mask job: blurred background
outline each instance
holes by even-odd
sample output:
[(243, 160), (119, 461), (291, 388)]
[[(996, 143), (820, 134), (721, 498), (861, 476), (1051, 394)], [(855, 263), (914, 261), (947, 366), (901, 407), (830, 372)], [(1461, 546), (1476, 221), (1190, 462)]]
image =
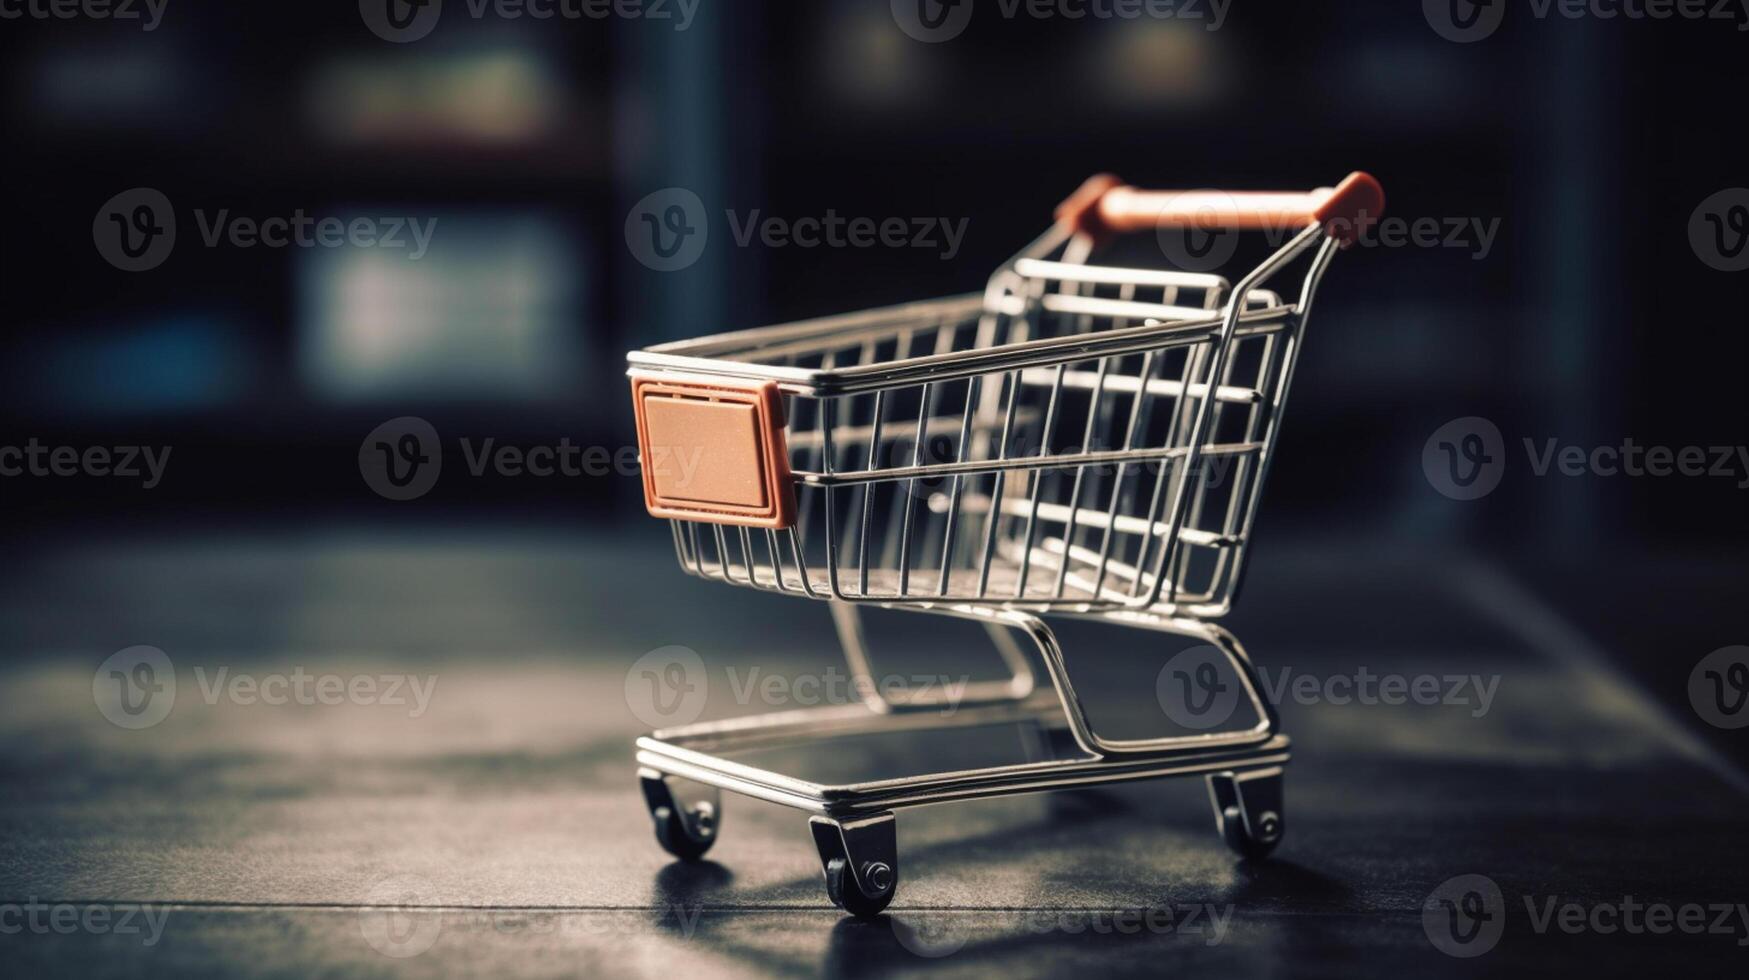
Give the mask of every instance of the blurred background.
[[(445, 478), (414, 503), (381, 499), (358, 478), (356, 447), (384, 419), (419, 415), (442, 433), (524, 447), (570, 442), (617, 451), (631, 441), (622, 353), (653, 342), (980, 288), (987, 272), (1045, 228), (1053, 205), (1092, 171), (1111, 170), (1142, 186), (1296, 189), (1327, 184), (1360, 167), (1381, 178), (1392, 215), (1467, 228), (1453, 246), (1363, 246), (1328, 277), (1263, 518), (1263, 540), (1367, 540), (1392, 551), (1480, 549), (1523, 570), (1604, 638), (1617, 636), (1679, 704), (1685, 670), (1655, 667), (1739, 639), (1745, 478), (1531, 477), (1522, 444), (1739, 446), (1749, 400), (1741, 381), (1749, 276), (1711, 268), (1690, 242), (1697, 205), (1743, 179), (1743, 131), (1720, 112), (1749, 77), (1733, 24), (1515, 17), (1482, 43), (1452, 43), (1417, 4), (1235, 4), (1181, 17), (1037, 19), (982, 9), (940, 44), (914, 40), (885, 0), (679, 5), (630, 17), (506, 17), (499, 8), (387, 6), (416, 21), (404, 31), (349, 2), (275, 9), (178, 0), (144, 20), (24, 18), (7, 25), (4, 112), (13, 207), (0, 233), (6, 328), (0, 343), (0, 426), (9, 444), (174, 446), (162, 480), (147, 492), (128, 479), (7, 478), (0, 486), (12, 548), (56, 549), (72, 535), (362, 526), (378, 529), (544, 523), (609, 535), (643, 524), (636, 478)], [(942, 218), (966, 229), (958, 250), (739, 245), (731, 221), (826, 215)], [(215, 217), (290, 217), (434, 220), (428, 248), (236, 246), (203, 240)], [(1498, 491), (1477, 502), (1433, 493), (1421, 465), (1424, 442), (1444, 422), (1469, 415), (1494, 421), (1513, 460)], [(675, 272), (648, 268), (627, 245), (628, 208), (669, 186), (695, 192), (714, 225), (699, 259)], [(154, 269), (124, 272), (94, 248), (94, 218), (118, 193), (157, 189), (177, 212), (175, 249)]]
[[(1241, 873), (1217, 850), (1198, 785), (1172, 783), (1184, 802), (1060, 816), (1037, 798), (938, 808), (906, 827), (928, 854), (910, 894), (924, 907), (1155, 903), (1165, 885), (1259, 916), (1216, 960), (1227, 976), (1320, 964), (1362, 947), (1374, 969), (1425, 970), (1414, 910), (1434, 881), (1485, 870), (1516, 892), (1742, 900), (1742, 732), (1697, 712), (1698, 660), (1749, 640), (1748, 436), (1749, 148), (1738, 104), (1749, 83), (1743, 24), (1721, 19), (1533, 16), (1527, 4), (1195, 2), (1165, 17), (1064, 16), (1105, 3), (1006, 6), (996, 0), (721, 0), (528, 6), (475, 0), (249, 4), (211, 0), (143, 0), (129, 7), (0, 3), (0, 119), (11, 204), (0, 229), (0, 738), (0, 897), (185, 901), (181, 975), (258, 970), (278, 948), (309, 973), (379, 975), (352, 922), (322, 912), (403, 871), (424, 876), (433, 906), (592, 910), (748, 902), (751, 917), (716, 926), (743, 972), (868, 974), (867, 935), (834, 924), (795, 813), (736, 801), (735, 830), (701, 872), (670, 865), (654, 844), (633, 780), (627, 668), (642, 652), (678, 643), (720, 662), (809, 671), (837, 656), (826, 610), (684, 578), (640, 497), (624, 353), (663, 341), (969, 291), (1049, 225), (1054, 205), (1099, 170), (1145, 187), (1301, 190), (1369, 170), (1420, 243), (1372, 239), (1339, 256), (1322, 285), (1233, 625), (1263, 663), (1307, 670), (1484, 670), (1506, 678), (1496, 713), (1293, 704), (1295, 849), (1274, 873)], [(282, 672), (294, 664), (351, 676), (390, 668), (444, 676), (430, 721), (346, 708), (201, 704), (190, 666)], [(91, 669), (140, 643), (164, 649), (183, 672), (174, 716), (147, 732), (105, 723)], [(1727, 461), (1720, 476), (1537, 475), (1534, 455), (1628, 442)], [(431, 485), (388, 494), (360, 463), (380, 426), (410, 416), (442, 435), (443, 471)], [(1498, 489), (1463, 500), (1425, 464), (1442, 426), (1472, 417), (1500, 430)], [(853, 248), (766, 240), (749, 223), (829, 217), (935, 222), (928, 243)], [(468, 472), (470, 446), (588, 450), (581, 477)], [(53, 449), (151, 447), (138, 476), (56, 475)], [(29, 947), (44, 972), (121, 973), (99, 937)], [(709, 228), (669, 263), (639, 224), (678, 200)], [(496, 932), (421, 967), (588, 964), (495, 953)], [(726, 965), (658, 933), (644, 968)], [(1039, 969), (1037, 937), (996, 948), (1014, 970)], [(298, 224), (329, 239), (272, 246), (259, 231)], [(1157, 241), (1125, 242), (1126, 260), (1164, 265)], [(1619, 964), (1617, 946), (1594, 942), (1582, 955)], [(1646, 943), (1633, 952), (1663, 969), (1667, 948)], [(1571, 968), (1564, 948), (1535, 966)]]

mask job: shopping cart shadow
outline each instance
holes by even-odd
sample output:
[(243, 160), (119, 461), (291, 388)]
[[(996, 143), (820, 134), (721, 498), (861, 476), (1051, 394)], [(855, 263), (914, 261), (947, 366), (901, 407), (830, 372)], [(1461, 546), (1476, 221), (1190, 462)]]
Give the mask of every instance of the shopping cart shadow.
[[(711, 949), (751, 969), (777, 974), (816, 972), (827, 977), (860, 978), (925, 967), (932, 959), (957, 968), (999, 969), (1064, 957), (1130, 953), (1160, 968), (1195, 962), (1230, 939), (1233, 911), (1297, 902), (1319, 905), (1342, 904), (1352, 893), (1347, 886), (1313, 869), (1280, 860), (1240, 864), (1240, 883), (1210, 904), (1221, 906), (1222, 928), (1216, 932), (1208, 916), (1185, 918), (1186, 906), (1170, 903), (1162, 896), (1133, 908), (1091, 909), (930, 909), (890, 912), (871, 919), (837, 917), (829, 924), (826, 947), (817, 965), (804, 962), (765, 941), (755, 943), (744, 940), (733, 910), (696, 915), (683, 933), (680, 917), (658, 915), (654, 921), (680, 938), (708, 943)], [(725, 869), (706, 862), (659, 875), (664, 894), (697, 902), (717, 892), (730, 876)]]
[(1164, 972), (1175, 964), (1190, 965), (1227, 939), (1233, 911), (1299, 897), (1322, 902), (1340, 901), (1352, 893), (1346, 886), (1314, 870), (1277, 860), (1241, 864), (1242, 884), (1219, 899), (1223, 924), (1217, 931), (1207, 913), (1198, 914), (1158, 897), (1143, 907), (1105, 909), (955, 910), (913, 910), (890, 912), (870, 921), (844, 917), (834, 924), (820, 969), (823, 976), (850, 978), (886, 975), (938, 959), (958, 970), (969, 967), (981, 970), (1036, 969), (1040, 963), (1062, 958), (1082, 959), (1127, 951), (1148, 961), (1150, 972)]
[[(865, 920), (847, 916), (821, 920), (829, 931), (819, 973), (836, 977), (873, 976), (943, 958), (957, 967), (972, 964), (993, 967), (1027, 961), (1037, 956), (1135, 947), (1150, 956), (1214, 945), (1203, 926), (1191, 927), (1168, 881), (1156, 893), (1126, 907), (1055, 909), (974, 908), (908, 909)], [(656, 926), (688, 940), (705, 940), (715, 950), (758, 970), (782, 973), (814, 970), (763, 944), (755, 946), (738, 938), (737, 912), (770, 912), (764, 895), (784, 893), (808, 882), (786, 882), (725, 902), (734, 873), (713, 861), (671, 863), (655, 876), (658, 904), (668, 904), (652, 916)], [(1029, 845), (1053, 843), (1066, 824), (1080, 827), (1131, 820), (1146, 806), (1130, 794), (1097, 789), (1049, 795), (1044, 815), (1025, 824), (916, 845), (910, 853), (947, 864), (986, 844), (1026, 852)], [(1216, 895), (1199, 895), (1197, 904), (1241, 910), (1282, 905), (1343, 908), (1353, 894), (1349, 886), (1321, 872), (1284, 859), (1237, 863), (1234, 883)], [(689, 920), (667, 914), (670, 907), (701, 911)], [(1101, 928), (1100, 923), (1121, 919), (1126, 928)]]

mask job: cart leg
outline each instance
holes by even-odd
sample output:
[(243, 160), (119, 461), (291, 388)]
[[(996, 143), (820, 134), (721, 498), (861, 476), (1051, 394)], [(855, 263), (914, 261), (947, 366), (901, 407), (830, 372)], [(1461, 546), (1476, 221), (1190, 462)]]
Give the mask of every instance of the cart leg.
[(1283, 770), (1279, 767), (1248, 772), (1226, 772), (1210, 774), (1207, 779), (1218, 830), (1231, 848), (1242, 857), (1256, 860), (1266, 857), (1280, 841), (1285, 829), (1283, 785)]
[(837, 906), (862, 919), (876, 916), (887, 907), (896, 891), (898, 880), (895, 819), (891, 811), (866, 816), (842, 819), (820, 816), (810, 817), (810, 828), (821, 859), (829, 896)]
[(646, 803), (655, 823), (656, 836), (663, 849), (684, 861), (697, 861), (712, 845), (719, 834), (721, 817), (720, 795), (717, 788), (676, 780), (648, 767), (639, 770), (639, 779)]
[[(1027, 633), (1036, 646), (1055, 689), (1072, 737), (1085, 752), (1093, 756), (1154, 755), (1186, 750), (1205, 750), (1211, 743), (1210, 733), (1127, 740), (1104, 739), (1093, 731), (1066, 666), (1062, 647), (1050, 627), (1035, 614), (1006, 610), (992, 616)], [(1212, 623), (1188, 619), (1171, 619), (1144, 612), (1106, 612), (1086, 617), (1196, 639), (1219, 650), (1236, 670), (1242, 692), (1259, 720), (1249, 731), (1222, 733), (1220, 737), (1229, 744), (1263, 743), (1278, 734), (1279, 720), (1273, 705), (1262, 696), (1262, 685), (1248, 656), (1233, 634)], [(957, 609), (948, 609), (954, 614), (966, 614)]]

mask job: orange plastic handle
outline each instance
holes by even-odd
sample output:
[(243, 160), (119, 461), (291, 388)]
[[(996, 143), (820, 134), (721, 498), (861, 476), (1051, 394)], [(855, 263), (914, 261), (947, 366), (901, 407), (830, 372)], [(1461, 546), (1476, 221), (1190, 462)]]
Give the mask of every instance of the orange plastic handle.
[(1101, 239), (1117, 234), (1140, 232), (1165, 227), (1193, 226), (1203, 230), (1246, 230), (1297, 229), (1316, 222), (1344, 246), (1351, 245), (1365, 227), (1377, 221), (1384, 208), (1384, 193), (1376, 178), (1356, 170), (1335, 187), (1301, 192), (1148, 191), (1127, 186), (1113, 174), (1100, 174), (1089, 179), (1056, 209), (1057, 220), (1071, 229)]

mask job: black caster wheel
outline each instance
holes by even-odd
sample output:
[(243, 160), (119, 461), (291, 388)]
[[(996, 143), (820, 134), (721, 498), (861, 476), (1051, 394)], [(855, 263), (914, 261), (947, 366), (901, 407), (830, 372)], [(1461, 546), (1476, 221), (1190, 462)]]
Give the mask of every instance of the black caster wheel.
[(880, 865), (865, 869), (865, 876), (874, 888), (884, 886), (884, 890), (874, 897), (867, 896), (851, 873), (847, 859), (834, 857), (827, 862), (825, 872), (828, 895), (834, 904), (848, 913), (859, 918), (872, 918), (880, 914), (889, 905), (896, 890), (896, 884), (890, 868)]
[(1285, 830), (1282, 771), (1278, 768), (1259, 772), (1210, 774), (1207, 778), (1218, 829), (1229, 848), (1246, 860), (1261, 860), (1271, 854), (1282, 839)]
[(697, 861), (713, 845), (719, 834), (721, 809), (715, 789), (704, 788), (692, 799), (684, 801), (676, 794), (674, 785), (669, 778), (651, 770), (642, 770), (640, 774), (640, 781), (654, 825), (656, 838), (664, 850), (683, 861)]
[(898, 876), (894, 817), (889, 811), (867, 816), (841, 819), (819, 816), (810, 819), (810, 826), (821, 860), (829, 898), (838, 907), (858, 918), (873, 918), (887, 908), (896, 892)]
[(1240, 810), (1237, 806), (1225, 808), (1220, 822), (1223, 838), (1231, 850), (1241, 857), (1250, 860), (1261, 860), (1269, 856), (1280, 842), (1281, 835), (1278, 816), (1273, 813), (1265, 813), (1258, 835), (1247, 830)]

